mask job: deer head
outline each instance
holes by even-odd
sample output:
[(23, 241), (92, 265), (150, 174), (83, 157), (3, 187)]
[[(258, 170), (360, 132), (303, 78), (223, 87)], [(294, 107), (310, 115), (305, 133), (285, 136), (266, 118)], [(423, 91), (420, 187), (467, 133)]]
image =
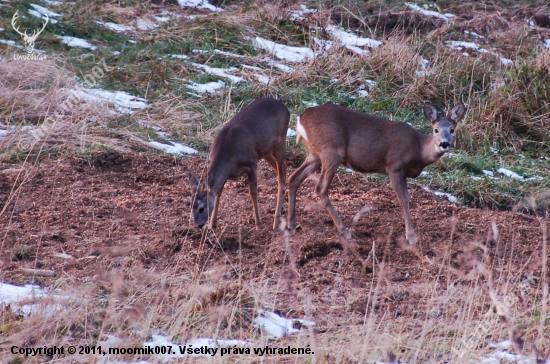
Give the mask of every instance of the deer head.
[(31, 36), (29, 36), (26, 31), (23, 34), (16, 25), (16, 21), (18, 18), (18, 11), (16, 11), (12, 18), (12, 25), (15, 31), (22, 36), (23, 40), (25, 44), (25, 49), (28, 54), (32, 53), (34, 49), (36, 39), (37, 39), (46, 26), (49, 20), (48, 14), (45, 14), (45, 20), (42, 27), (39, 31), (34, 30)]

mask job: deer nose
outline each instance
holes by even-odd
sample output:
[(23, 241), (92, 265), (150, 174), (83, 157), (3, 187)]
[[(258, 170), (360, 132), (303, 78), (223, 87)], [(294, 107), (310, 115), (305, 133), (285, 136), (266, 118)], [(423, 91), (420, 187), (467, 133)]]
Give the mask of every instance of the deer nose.
[(198, 227), (202, 229), (204, 225), (205, 224), (202, 224), (198, 225)]
[(441, 147), (444, 149), (448, 149), (450, 145), (448, 142), (441, 142), (440, 144), (440, 148)]

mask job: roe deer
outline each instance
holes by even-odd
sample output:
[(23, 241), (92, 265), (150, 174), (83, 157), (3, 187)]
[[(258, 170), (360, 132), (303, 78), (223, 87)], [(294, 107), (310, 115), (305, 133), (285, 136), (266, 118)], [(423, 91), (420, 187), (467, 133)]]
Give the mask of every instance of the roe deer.
[(257, 203), (257, 164), (260, 159), (265, 159), (276, 171), (278, 178), (278, 195), (273, 228), (278, 227), (286, 186), (286, 166), (285, 162), (286, 142), (286, 135), (289, 123), (290, 113), (281, 101), (270, 98), (261, 98), (254, 101), (243, 109), (228, 122), (224, 126), (214, 141), (210, 154), (210, 164), (208, 169), (206, 186), (200, 185), (198, 177), (193, 173), (189, 173), (189, 181), (194, 189), (194, 201), (192, 209), (195, 222), (201, 229), (212, 214), (210, 228), (216, 228), (218, 206), (224, 185), (228, 179), (236, 180), (244, 173), (248, 175), (250, 196), (253, 206), (256, 227), (262, 225)]
[(403, 122), (392, 121), (332, 104), (327, 104), (307, 109), (297, 120), (297, 141), (303, 137), (307, 153), (306, 161), (289, 177), (289, 210), (288, 223), (290, 230), (295, 228), (295, 206), (297, 189), (307, 177), (321, 167), (321, 172), (316, 189), (335, 225), (348, 240), (352, 235), (341, 220), (328, 197), (329, 186), (340, 164), (362, 173), (381, 173), (389, 176), (394, 190), (403, 209), (405, 219), (406, 237), (409, 244), (415, 244), (417, 240), (409, 209), (409, 196), (407, 190), (406, 177), (417, 177), (426, 166), (435, 162), (449, 149), (454, 140), (455, 127), (464, 117), (466, 109), (463, 103), (456, 105), (447, 117), (439, 116), (433, 105), (427, 102), (424, 106), (424, 115), (431, 124), (433, 131), (432, 135), (425, 135)]

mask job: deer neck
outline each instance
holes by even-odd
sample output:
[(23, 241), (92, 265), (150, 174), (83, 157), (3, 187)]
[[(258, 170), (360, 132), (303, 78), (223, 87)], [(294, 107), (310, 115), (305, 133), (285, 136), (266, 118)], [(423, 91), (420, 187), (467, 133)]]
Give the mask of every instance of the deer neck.
[(423, 162), (427, 165), (431, 164), (437, 161), (442, 157), (445, 152), (441, 152), (437, 150), (435, 142), (435, 138), (433, 134), (427, 135), (423, 134), (422, 139), (422, 156)]

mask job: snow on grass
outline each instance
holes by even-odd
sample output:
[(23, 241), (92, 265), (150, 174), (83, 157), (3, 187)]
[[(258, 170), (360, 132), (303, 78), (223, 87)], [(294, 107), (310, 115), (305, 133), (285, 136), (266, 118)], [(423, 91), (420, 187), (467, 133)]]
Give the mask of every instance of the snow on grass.
[(0, 43), (15, 47), (22, 49), (24, 48), (16, 43), (16, 42), (12, 40), (8, 40), (0, 39)]
[(215, 49), (214, 51), (215, 53), (230, 57), (240, 58), (244, 58), (245, 56), (238, 54), (228, 52)]
[(132, 114), (135, 110), (133, 109), (142, 109), (147, 107), (146, 101), (145, 99), (134, 96), (123, 91), (115, 91), (115, 92), (99, 89), (81, 89), (71, 91), (81, 99), (88, 101), (104, 102), (113, 104), (116, 110), (121, 114)]
[(167, 22), (171, 21), (170, 20), (170, 17), (156, 16), (153, 17), (157, 20), (157, 21), (162, 23)]
[(382, 42), (368, 38), (363, 38), (351, 33), (346, 32), (341, 28), (333, 25), (329, 25), (326, 29), (332, 36), (333, 38), (337, 40), (345, 46), (358, 47), (366, 46), (372, 48), (376, 48), (383, 44)]
[(429, 188), (426, 186), (422, 188), (427, 192), (434, 193), (436, 196), (441, 197), (446, 197), (448, 200), (449, 201), (453, 203), (459, 203), (458, 199), (454, 196), (448, 193), (438, 191), (434, 191)]
[(264, 75), (258, 74), (253, 74), (254, 76), (259, 82), (264, 84), (268, 84), (273, 82), (273, 78)]
[(480, 39), (484, 39), (485, 37), (477, 33), (472, 31), (464, 30), (464, 33)]
[(308, 101), (302, 100), (302, 104), (303, 104), (308, 107), (314, 107), (318, 106), (318, 103), (317, 103), (313, 101)]
[[(26, 317), (36, 312), (46, 312), (50, 314), (55, 314), (55, 311), (61, 310), (62, 306), (58, 304), (30, 303), (21, 304), (22, 302), (39, 301), (49, 296), (47, 291), (36, 285), (32, 285), (28, 284), (24, 286), (18, 286), (0, 282), (0, 308), (10, 305), (16, 314), (21, 314)], [(51, 297), (58, 298), (65, 298), (62, 296), (51, 295)]]
[(315, 53), (309, 48), (303, 47), (297, 47), (282, 45), (268, 40), (260, 37), (256, 37), (253, 41), (253, 46), (257, 48), (263, 49), (271, 53), (276, 57), (280, 59), (295, 63), (307, 61), (311, 60), (315, 57)]
[(115, 32), (123, 33), (126, 32), (134, 30), (134, 28), (133, 27), (120, 24), (118, 24), (111, 22), (106, 22), (96, 21), (96, 23), (105, 27)]
[(550, 364), (549, 360), (540, 361), (535, 358), (509, 352), (509, 350), (513, 349), (513, 344), (510, 340), (506, 340), (498, 343), (489, 343), (489, 347), (496, 349), (495, 351), (484, 357), (479, 360), (478, 363), (483, 364), (494, 364), (509, 363), (526, 364), (533, 363)]
[[(190, 58), (186, 55), (173, 54), (166, 56), (167, 57), (169, 57), (181, 59), (186, 59)], [(161, 57), (164, 58), (165, 58), (165, 57)]]
[(182, 155), (197, 154), (198, 151), (190, 147), (180, 143), (166, 140), (166, 143), (163, 143), (155, 141), (146, 142), (147, 145), (156, 149), (164, 151), (165, 153), (177, 155)]
[(406, 6), (414, 10), (419, 12), (424, 15), (436, 17), (447, 20), (454, 18), (455, 16), (454, 14), (446, 13), (440, 13), (435, 11), (427, 10), (422, 8), (416, 4), (412, 3), (405, 3), (405, 7)]
[[(34, 8), (35, 11), (42, 15), (46, 15), (49, 17), (58, 17), (63, 15), (50, 10), (42, 6), (34, 4), (29, 4), (30, 6)], [(50, 19), (50, 22), (51, 20), (54, 25), (57, 21), (53, 22), (52, 20), (54, 19)]]
[[(172, 359), (181, 358), (187, 356), (214, 356), (214, 353), (219, 354), (219, 348), (248, 347), (249, 343), (244, 340), (228, 340), (220, 339), (216, 340), (209, 338), (198, 338), (190, 340), (182, 345), (176, 343), (172, 343), (165, 335), (152, 335), (152, 340), (144, 343), (144, 347), (150, 347), (154, 348), (157, 347), (164, 348), (168, 346), (178, 348), (177, 350), (173, 350), (169, 353), (163, 354), (155, 354), (156, 358), (163, 362), (166, 362)], [(188, 354), (186, 349), (191, 347), (194, 349), (199, 349), (202, 347), (209, 349), (207, 353)], [(180, 350), (184, 350), (183, 354)]]
[(62, 43), (65, 44), (70, 47), (76, 47), (89, 49), (93, 50), (97, 49), (97, 47), (92, 45), (86, 40), (79, 38), (68, 36), (61, 36), (57, 35), (61, 40)]
[(549, 48), (550, 48), (550, 37), (549, 39), (545, 39), (544, 42), (544, 47)]
[(237, 76), (229, 74), (228, 72), (233, 72), (238, 70), (238, 69), (234, 67), (226, 68), (228, 69), (217, 68), (213, 68), (206, 65), (194, 63), (191, 64), (194, 66), (203, 69), (207, 74), (211, 74), (230, 79), (232, 83), (238, 83), (244, 81), (244, 78)]
[[(31, 9), (30, 10), (29, 8), (28, 13), (33, 16), (41, 19), (44, 20), (43, 14), (38, 11)], [(49, 18), (49, 22), (53, 24), (54, 24), (58, 23), (58, 20), (51, 18)]]
[(258, 310), (259, 316), (254, 319), (253, 324), (254, 327), (259, 329), (268, 333), (270, 338), (281, 338), (290, 334), (299, 332), (302, 326), (315, 326), (315, 322), (309, 321), (302, 319), (287, 319), (282, 317), (275, 313), (262, 310)]
[(140, 30), (145, 30), (143, 31), (150, 30), (160, 27), (159, 26), (159, 25), (155, 23), (148, 19), (140, 18), (142, 19), (138, 19), (136, 27)]
[(524, 177), (508, 169), (504, 168), (500, 168), (496, 171), (506, 176), (516, 180), (524, 182), (534, 180), (539, 180), (543, 178), (539, 176), (534, 176), (527, 178)]
[(296, 137), (296, 131), (290, 128), (288, 128), (287, 131), (286, 137), (288, 138), (292, 137)]
[(5, 29), (1, 27), (0, 26), (0, 31), (4, 31)]
[(315, 9), (308, 9), (306, 5), (302, 4), (300, 5), (301, 9), (302, 10), (290, 10), (290, 18), (295, 21), (304, 20), (307, 15), (313, 13), (317, 12), (317, 10)]
[[(476, 51), (480, 53), (484, 53), (493, 55), (499, 58), (500, 62), (505, 65), (512, 65), (513, 61), (509, 59), (502, 57), (497, 53), (480, 47), (477, 43), (473, 42), (457, 41), (452, 40), (446, 42), (449, 46), (449, 48), (456, 50), (462, 51), (464, 49), (471, 49)], [(469, 54), (463, 53), (467, 56)]]
[(187, 85), (187, 87), (200, 93), (214, 93), (218, 90), (224, 87), (225, 87), (225, 83), (222, 81), (214, 81), (216, 82), (210, 82), (205, 84), (193, 83), (189, 84), (191, 85)]
[(58, 6), (63, 4), (64, 3), (60, 1), (50, 0), (42, 0), (42, 1), (51, 6)]
[(216, 12), (219, 12), (224, 11), (223, 9), (215, 6), (209, 3), (209, 1), (205, 0), (178, 0), (178, 4), (183, 7), (191, 7), (199, 9), (204, 9)]
[(433, 72), (427, 71), (427, 70), (430, 63), (429, 60), (422, 58), (419, 60), (419, 64), (421, 68), (420, 70), (416, 70), (415, 73), (416, 76), (421, 77), (431, 74)]
[(284, 64), (278, 63), (273, 61), (273, 60), (266, 58), (262, 59), (267, 62), (267, 64), (280, 70), (287, 73), (294, 72), (295, 70), (295, 69), (291, 67)]
[(492, 171), (486, 170), (482, 170), (482, 173), (488, 177), (490, 179), (500, 179), (496, 177), (494, 177), (494, 173)]

